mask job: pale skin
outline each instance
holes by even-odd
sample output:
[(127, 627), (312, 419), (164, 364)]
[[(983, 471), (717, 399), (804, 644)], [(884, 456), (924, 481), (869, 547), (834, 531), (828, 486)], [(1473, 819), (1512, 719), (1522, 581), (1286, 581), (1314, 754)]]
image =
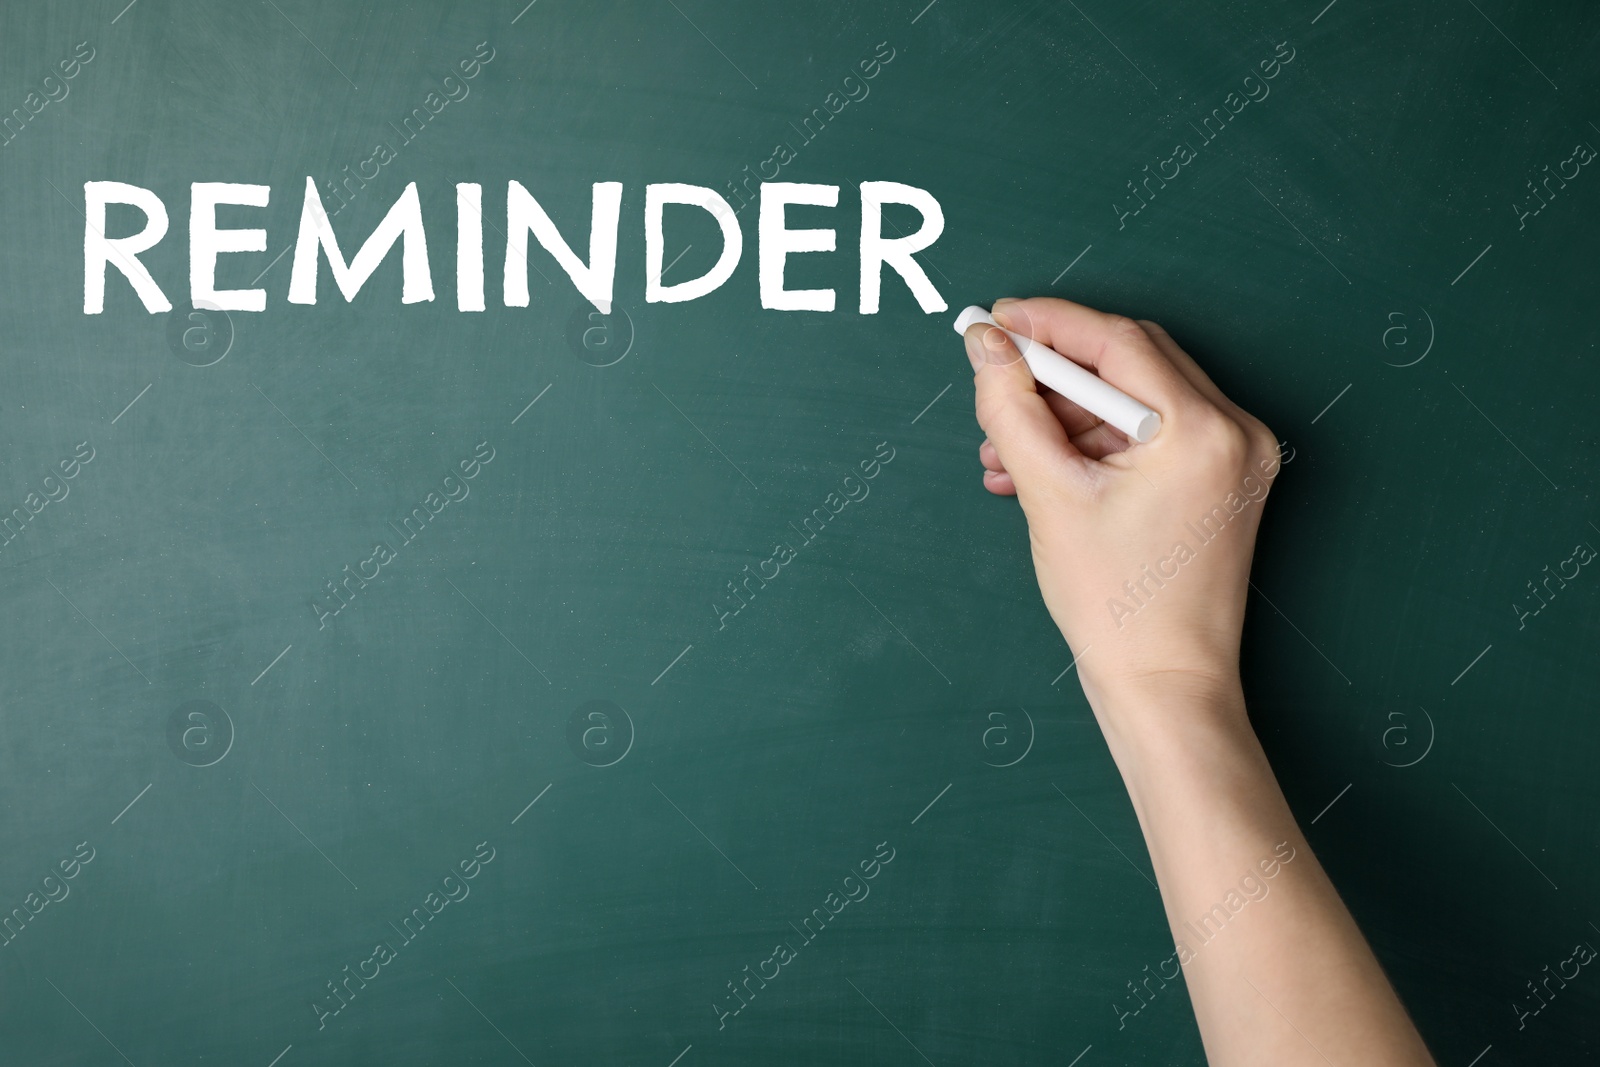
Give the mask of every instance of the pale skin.
[[(1281, 465), (1278, 441), (1261, 422), (1232, 403), (1161, 327), (1050, 298), (997, 302), (992, 315), (1005, 327), (1049, 345), (1161, 413), (1163, 428), (1153, 441), (1141, 445), (1036, 382), (1003, 332), (976, 324), (964, 336), (974, 370), (978, 421), (988, 436), (979, 449), (985, 489), (1019, 501), (1027, 520), (1033, 560), (1045, 604), (1076, 657), (1076, 671), (1130, 795), (1146, 840), (1174, 940), (1185, 944), (1184, 977), (1211, 1067), (1265, 1065), (1433, 1067), (1434, 1061), (1295, 821), (1247, 717), (1239, 667), (1240, 642), (1254, 544), (1266, 490)], [(1237, 889), (1248, 872), (1271, 891), (1240, 909), (1202, 944), (1193, 925)], [(1268, 882), (1260, 864), (1290, 853)], [(1202, 539), (1194, 528), (1209, 514), (1215, 518)]]

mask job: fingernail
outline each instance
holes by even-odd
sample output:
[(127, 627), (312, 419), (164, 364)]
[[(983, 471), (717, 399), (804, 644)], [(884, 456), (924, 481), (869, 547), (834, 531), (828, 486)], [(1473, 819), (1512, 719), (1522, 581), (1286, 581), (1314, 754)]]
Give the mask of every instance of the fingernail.
[(1012, 328), (1014, 324), (1008, 310), (1008, 305), (1020, 302), (1015, 298), (1004, 298), (995, 302), (990, 313), (997, 323), (1008, 329)]
[(995, 328), (990, 328), (982, 331), (982, 339), (987, 362), (991, 364), (1000, 365), (1010, 362), (1008, 351), (1009, 341), (1003, 330)]
[(964, 338), (966, 351), (974, 373), (978, 371), (985, 361), (983, 342), (979, 336), (975, 335), (974, 331), (969, 330)]

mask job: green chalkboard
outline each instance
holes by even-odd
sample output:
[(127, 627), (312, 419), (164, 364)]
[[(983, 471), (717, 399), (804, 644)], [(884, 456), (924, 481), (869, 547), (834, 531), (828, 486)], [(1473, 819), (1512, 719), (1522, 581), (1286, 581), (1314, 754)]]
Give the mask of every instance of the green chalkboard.
[[(1252, 713), (1297, 814), (1443, 1064), (1580, 1063), (1596, 1056), (1600, 976), (1548, 980), (1578, 943), (1599, 943), (1597, 803), (1596, 344), (1596, 13), (1589, 5), (1443, 0), (1398, 7), (1355, 0), (747, 5), (710, 0), (357, 3), (99, 0), (8, 7), (0, 46), (0, 769), (0, 1059), (16, 1064), (961, 1064), (1199, 1064), (1204, 1058), (1181, 982), (1132, 1001), (1130, 984), (1173, 950), (1133, 813), (1035, 587), (1019, 509), (981, 491), (967, 365), (949, 323), (961, 305), (1048, 293), (1158, 320), (1293, 449), (1262, 528), (1244, 648)], [(726, 282), (693, 301), (647, 300), (646, 186), (705, 186), (727, 199), (744, 252)], [(899, 271), (883, 268), (880, 310), (860, 312), (863, 182), (924, 189), (943, 213), (943, 233), (914, 257), (947, 312), (927, 312)], [(507, 305), (511, 183), (527, 191), (587, 269), (595, 184), (620, 183), (614, 286), (604, 314), (537, 240), (510, 260), (529, 280), (526, 306)], [(410, 293), (398, 243), (346, 301), (325, 257), (296, 252), (309, 176), (346, 257), (413, 195), (434, 299)], [(795, 202), (788, 227), (835, 230), (834, 251), (790, 254), (786, 287), (835, 292), (833, 311), (764, 307), (758, 222), (763, 181), (835, 187), (835, 204)], [(265, 206), (224, 202), (216, 225), (263, 234), (216, 261), (216, 287), (265, 293), (261, 311), (194, 306), (196, 183), (266, 186)], [(660, 281), (677, 285), (713, 271), (724, 240), (713, 212), (665, 208)], [(145, 189), (168, 217), (153, 247), (88, 255), (143, 231), (151, 216), (94, 183)], [(881, 234), (919, 233), (927, 212), (890, 200)], [(129, 279), (131, 253), (173, 310), (154, 312)], [(482, 237), (482, 311), (457, 266)], [(315, 303), (291, 299), (295, 272), (320, 262)], [(458, 184), (480, 187), (478, 209), (458, 213)]]

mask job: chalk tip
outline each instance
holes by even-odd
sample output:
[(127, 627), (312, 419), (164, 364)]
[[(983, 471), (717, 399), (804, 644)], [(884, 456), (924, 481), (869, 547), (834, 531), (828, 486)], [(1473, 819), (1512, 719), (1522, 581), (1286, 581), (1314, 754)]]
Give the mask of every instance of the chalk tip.
[(1135, 431), (1131, 436), (1136, 443), (1148, 443), (1158, 434), (1161, 427), (1161, 416), (1153, 411), (1141, 418), (1135, 429)]
[(964, 335), (969, 327), (976, 323), (994, 323), (988, 311), (980, 306), (973, 305), (966, 308), (955, 318), (954, 327), (956, 333)]

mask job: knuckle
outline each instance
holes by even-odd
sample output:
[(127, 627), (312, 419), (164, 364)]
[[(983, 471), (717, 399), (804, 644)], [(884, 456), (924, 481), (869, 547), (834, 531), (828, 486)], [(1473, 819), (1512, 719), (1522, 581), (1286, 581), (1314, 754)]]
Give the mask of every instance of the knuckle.
[(1138, 320), (1138, 323), (1145, 331), (1154, 336), (1170, 336), (1168, 332), (1159, 324), (1151, 320), (1145, 319)]
[(1277, 436), (1260, 419), (1245, 415), (1245, 427), (1250, 444), (1252, 453), (1266, 460), (1276, 460), (1281, 452)]
[(1200, 447), (1213, 464), (1229, 468), (1236, 468), (1244, 466), (1251, 451), (1252, 442), (1250, 435), (1243, 426), (1217, 411), (1212, 411), (1204, 417), (1199, 427), (1199, 441)]
[(1130, 317), (1118, 314), (1109, 315), (1106, 325), (1111, 337), (1124, 342), (1143, 341), (1148, 341), (1148, 337), (1139, 323)]
[(1268, 457), (1275, 457), (1281, 452), (1277, 436), (1263, 423), (1257, 420), (1255, 426), (1254, 439), (1262, 453)]

